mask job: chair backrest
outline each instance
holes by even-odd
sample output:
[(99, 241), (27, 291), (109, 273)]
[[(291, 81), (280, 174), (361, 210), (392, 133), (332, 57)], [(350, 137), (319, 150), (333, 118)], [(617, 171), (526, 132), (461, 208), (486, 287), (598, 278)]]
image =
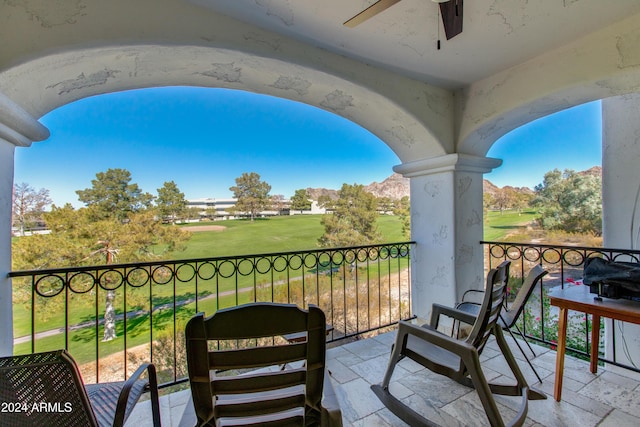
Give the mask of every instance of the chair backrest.
[(510, 305), (510, 307), (502, 312), (501, 315), (503, 326), (510, 329), (515, 323), (522, 312), (526, 303), (530, 297), (536, 285), (548, 272), (543, 269), (541, 265), (537, 264), (531, 269), (522, 285), (518, 291), (514, 300)]
[[(250, 417), (267, 417), (276, 418), (283, 414), (301, 425), (320, 420), (326, 349), (326, 322), (324, 314), (318, 307), (310, 306), (308, 310), (303, 310), (294, 305), (267, 303), (254, 303), (221, 310), (206, 319), (201, 312), (193, 317), (186, 326), (187, 361), (193, 401), (199, 425), (225, 418), (233, 425), (233, 418)], [(306, 340), (287, 340), (282, 336), (301, 332), (306, 333)], [(241, 394), (252, 398), (238, 399)]]
[(498, 272), (499, 277), (498, 279), (503, 281), (505, 285), (508, 285), (509, 280), (509, 276), (511, 261), (507, 260), (501, 262), (496, 269)]
[(2, 424), (14, 426), (27, 425), (58, 426), (99, 426), (97, 421), (75, 362), (66, 350), (56, 351), (0, 358), (0, 401), (8, 409), (2, 413)]
[(505, 298), (507, 286), (505, 278), (505, 270), (508, 269), (508, 264), (503, 263), (498, 268), (490, 270), (487, 275), (485, 294), (475, 323), (466, 341), (475, 347), (481, 352), (499, 318), (503, 303)]

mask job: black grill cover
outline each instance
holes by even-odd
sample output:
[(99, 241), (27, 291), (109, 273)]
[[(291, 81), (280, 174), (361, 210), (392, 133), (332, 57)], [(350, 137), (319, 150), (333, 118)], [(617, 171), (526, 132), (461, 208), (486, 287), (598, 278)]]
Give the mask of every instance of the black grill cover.
[(583, 283), (590, 286), (591, 292), (602, 296), (615, 298), (618, 297), (624, 297), (635, 298), (640, 297), (640, 263), (609, 261), (599, 258), (588, 258), (584, 263)]

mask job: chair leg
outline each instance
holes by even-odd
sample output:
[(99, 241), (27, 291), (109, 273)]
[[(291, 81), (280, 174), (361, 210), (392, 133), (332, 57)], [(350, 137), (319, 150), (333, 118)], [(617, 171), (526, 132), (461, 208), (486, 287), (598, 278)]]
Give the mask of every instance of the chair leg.
[[(526, 361), (533, 371), (537, 378), (540, 383), (542, 383), (542, 380), (537, 371), (521, 346), (510, 329), (506, 328), (507, 331), (513, 339), (516, 345), (519, 349)], [(522, 336), (526, 343), (529, 345), (525, 338)], [(535, 358), (535, 351), (534, 353), (532, 349), (532, 352), (534, 355)], [(529, 348), (531, 349), (530, 345)]]
[(410, 426), (415, 427), (441, 427), (440, 425), (432, 422), (416, 412), (400, 400), (393, 396), (387, 389), (383, 389), (381, 385), (373, 384), (371, 389), (385, 406), (394, 414)]
[(389, 384), (394, 370), (396, 365), (400, 360), (404, 358), (404, 355), (402, 355), (402, 351), (405, 345), (408, 338), (408, 334), (405, 327), (400, 322), (397, 333), (395, 345), (392, 345), (391, 353), (387, 369), (385, 373), (381, 386), (384, 390), (388, 390)]
[(159, 401), (159, 395), (156, 370), (154, 365), (150, 365), (148, 369), (148, 376), (150, 391), (150, 398), (152, 407), (152, 411), (153, 427), (161, 427), (161, 419)]
[(393, 345), (389, 361), (381, 386), (384, 390), (388, 390), (389, 384), (394, 370), (396, 365), (401, 358), (400, 350), (401, 346), (401, 342), (397, 339), (396, 344)]
[[(534, 358), (538, 356), (536, 354), (535, 352), (526, 338), (520, 329), (515, 325), (514, 325), (521, 336), (523, 340), (527, 345), (527, 346), (533, 355)], [(540, 382), (542, 382), (541, 379)]]
[(503, 356), (507, 362), (517, 382), (517, 386), (512, 386), (492, 385), (492, 388), (501, 389), (500, 394), (513, 395), (520, 395), (523, 389), (527, 389), (528, 398), (532, 400), (542, 400), (546, 399), (546, 395), (544, 393), (529, 387), (527, 382), (518, 365), (504, 337), (502, 330), (499, 326), (496, 326), (493, 331), (496, 341), (502, 352)]
[(527, 345), (529, 349), (533, 355), (534, 358), (538, 356), (536, 354), (535, 352), (527, 340), (523, 333), (515, 323), (514, 325), (513, 325), (519, 334)]
[(462, 357), (474, 387), (477, 392), (491, 426), (494, 427), (504, 427), (505, 425), (493, 396), (491, 389), (482, 370), (480, 363), (479, 358), (477, 353), (470, 353)]

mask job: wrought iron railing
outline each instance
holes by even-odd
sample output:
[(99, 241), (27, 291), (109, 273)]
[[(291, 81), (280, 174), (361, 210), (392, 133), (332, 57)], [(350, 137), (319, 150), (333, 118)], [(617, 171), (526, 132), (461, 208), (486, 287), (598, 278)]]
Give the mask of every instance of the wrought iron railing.
[[(89, 381), (102, 382), (120, 379), (132, 372), (141, 361), (152, 361), (158, 368), (164, 385), (176, 384), (186, 377), (186, 361), (183, 342), (184, 323), (195, 313), (202, 311), (209, 315), (222, 308), (258, 301), (293, 303), (303, 307), (314, 304), (322, 308), (333, 329), (327, 336), (330, 342), (354, 337), (393, 325), (400, 320), (411, 318), (410, 267), (410, 253), (413, 242), (397, 243), (267, 254), (65, 268), (11, 272), (14, 297), (14, 352), (18, 354), (60, 348), (67, 348), (78, 362), (84, 378)], [(104, 337), (115, 326), (116, 339), (103, 341)]]
[[(558, 310), (550, 305), (547, 294), (551, 288), (558, 287), (573, 286), (582, 282), (584, 263), (587, 258), (598, 257), (613, 261), (640, 262), (640, 251), (634, 250), (572, 246), (482, 241), (487, 248), (487, 260), (489, 269), (505, 259), (512, 260), (510, 272), (511, 278), (510, 291), (513, 296), (527, 272), (533, 265), (540, 264), (551, 273), (543, 278), (542, 283), (528, 303), (519, 324), (528, 338), (541, 342), (553, 348), (557, 342), (557, 332)], [(567, 350), (587, 359), (591, 343), (591, 318), (583, 313), (570, 312), (567, 337)], [(606, 359), (604, 352), (604, 327), (600, 327), (599, 360), (639, 372), (638, 366), (634, 366), (630, 359), (621, 361), (617, 354), (620, 347), (626, 353), (627, 346), (619, 327), (610, 328), (611, 344), (607, 349)], [(614, 326), (620, 322), (614, 321)]]

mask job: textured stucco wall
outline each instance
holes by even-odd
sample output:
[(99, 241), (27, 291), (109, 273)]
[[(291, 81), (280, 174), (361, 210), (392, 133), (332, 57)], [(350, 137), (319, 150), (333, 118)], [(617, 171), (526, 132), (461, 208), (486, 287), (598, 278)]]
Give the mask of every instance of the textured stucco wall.
[(456, 94), (458, 112), (457, 151), (477, 155), (484, 155), (495, 141), (504, 134), (526, 123), (564, 109), (590, 101), (640, 91), (640, 16), (636, 15), (574, 41), (473, 84)]
[(415, 251), (412, 255), (412, 313), (424, 319), (429, 319), (432, 304), (437, 303), (450, 306), (461, 300), (463, 293), (469, 289), (482, 289), (484, 285), (484, 256), (481, 241), (483, 236), (482, 205), (483, 175), (501, 164), (501, 160), (453, 154), (418, 162), (397, 166), (395, 170), (411, 178), (411, 218), (412, 240), (416, 241)]
[(13, 182), (14, 168), (14, 155), (16, 146), (29, 146), (32, 141), (45, 139), (48, 135), (48, 130), (11, 100), (0, 93), (0, 325), (6, 325), (0, 328), (0, 355), (10, 355), (13, 347), (13, 328), (9, 326), (13, 324), (12, 313), (12, 297), (11, 282), (6, 274), (11, 270), (11, 239)]
[[(603, 225), (604, 247), (621, 248), (640, 249), (640, 172), (638, 168), (640, 160), (640, 93), (602, 100), (603, 118)], [(607, 356), (611, 359), (615, 336), (616, 356), (621, 363), (640, 366), (640, 326), (617, 321), (615, 328), (608, 319), (605, 327)], [(630, 363), (627, 355), (632, 356)]]
[(453, 93), (439, 88), (330, 52), (187, 3), (171, 0), (104, 1), (98, 0), (81, 0), (54, 3), (40, 0), (26, 2), (8, 1), (0, 4), (0, 39), (12, 41), (0, 48), (0, 91), (37, 118), (59, 106), (87, 96), (126, 89), (170, 85), (189, 85), (247, 90), (303, 102), (338, 114), (363, 126), (386, 142), (403, 162), (445, 154), (453, 150)]
[(14, 161), (14, 155), (15, 145), (0, 138), (0, 325), (4, 326), (0, 327), (0, 356), (12, 355), (13, 341), (12, 295), (11, 282), (6, 274), (11, 270), (11, 214)]
[(607, 99), (602, 101), (603, 119), (603, 234), (605, 247), (620, 248), (640, 249), (640, 180), (640, 173), (638, 167), (640, 160), (640, 93)]

